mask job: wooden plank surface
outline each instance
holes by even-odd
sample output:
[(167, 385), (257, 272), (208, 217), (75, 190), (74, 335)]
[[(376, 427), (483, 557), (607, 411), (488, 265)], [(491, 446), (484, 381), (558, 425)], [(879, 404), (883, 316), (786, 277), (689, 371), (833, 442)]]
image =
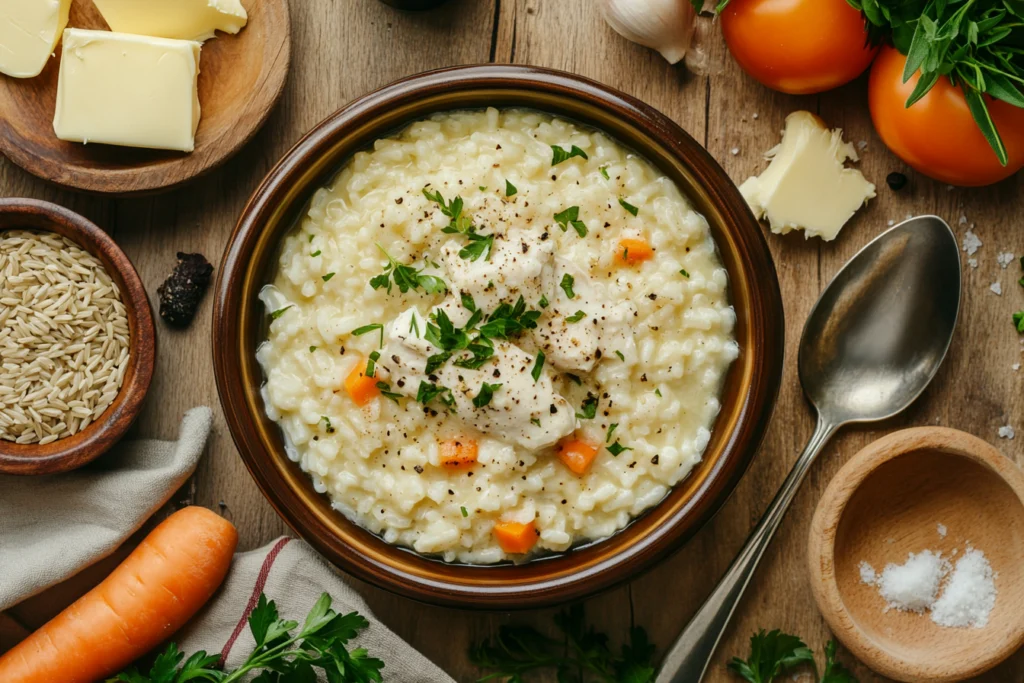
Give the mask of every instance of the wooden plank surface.
[[(879, 197), (830, 245), (796, 235), (769, 237), (783, 289), (787, 338), (786, 372), (773, 424), (760, 454), (724, 509), (685, 549), (649, 573), (586, 604), (591, 623), (620, 639), (631, 620), (646, 627), (661, 650), (667, 647), (723, 573), (787, 473), (814, 426), (795, 374), (796, 345), (804, 319), (823, 285), (867, 241), (908, 214), (935, 213), (952, 224), (960, 237), (971, 224), (983, 242), (976, 269), (967, 266), (961, 323), (950, 355), (934, 385), (904, 417), (885, 424), (843, 431), (813, 469), (750, 588), (705, 680), (736, 680), (724, 670), (728, 656), (747, 652), (747, 637), (758, 628), (782, 628), (800, 634), (817, 649), (829, 634), (811, 599), (806, 572), (806, 536), (814, 506), (833, 473), (862, 446), (883, 433), (906, 425), (941, 424), (976, 433), (1021, 463), (1021, 440), (998, 440), (998, 427), (1009, 424), (1024, 430), (1024, 374), (1011, 368), (1023, 359), (1021, 342), (1009, 323), (1010, 313), (1024, 307), (1017, 263), (1004, 270), (995, 262), (998, 252), (1024, 253), (1024, 232), (1018, 226), (1023, 180), (1019, 177), (987, 190), (955, 190), (908, 172), (874, 135), (867, 111), (864, 79), (822, 96), (794, 97), (772, 93), (746, 77), (732, 61), (714, 23), (702, 18), (700, 31), (709, 74), (695, 75), (619, 38), (601, 21), (595, 0), (452, 0), (441, 9), (421, 14), (400, 13), (374, 0), (293, 0), (293, 64), (284, 99), (257, 138), (226, 166), (177, 194), (117, 201), (60, 191), (0, 159), (0, 195), (45, 198), (81, 212), (112, 233), (135, 263), (155, 304), (155, 291), (173, 265), (176, 251), (201, 251), (216, 265), (239, 212), (262, 176), (306, 130), (351, 99), (405, 75), (447, 65), (493, 61), (549, 66), (591, 77), (640, 98), (668, 114), (705, 145), (737, 182), (764, 168), (762, 153), (776, 143), (786, 114), (801, 107), (818, 113), (863, 147), (861, 168), (879, 187)], [(191, 491), (181, 492), (199, 504), (220, 510), (239, 527), (243, 550), (263, 544), (288, 531), (249, 478), (229, 437), (216, 395), (209, 347), (211, 302), (207, 299), (194, 326), (182, 333), (160, 325), (158, 367), (147, 406), (134, 431), (152, 437), (172, 438), (183, 411), (199, 403), (214, 407), (215, 429)], [(473, 681), (479, 673), (466, 661), (467, 644), (493, 633), (500, 623), (529, 622), (548, 629), (552, 611), (515, 614), (471, 614), (422, 606), (365, 586), (365, 594), (379, 617), (460, 681)], [(11, 611), (25, 626), (33, 626), (85, 586), (61, 589)], [(1024, 655), (1020, 653), (980, 681), (1024, 680)], [(906, 171), (912, 183), (898, 194), (884, 186), (887, 172)], [(884, 681), (845, 655), (861, 681)], [(1002, 297), (988, 290), (998, 280), (1004, 288)]]

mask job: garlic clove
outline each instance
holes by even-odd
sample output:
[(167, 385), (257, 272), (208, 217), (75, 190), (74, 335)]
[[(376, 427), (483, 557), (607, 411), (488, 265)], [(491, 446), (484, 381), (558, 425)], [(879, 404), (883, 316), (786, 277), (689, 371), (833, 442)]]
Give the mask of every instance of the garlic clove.
[(695, 25), (696, 13), (690, 0), (602, 0), (602, 12), (607, 23), (618, 33), (627, 39), (658, 51), (669, 63), (674, 64), (683, 59), (690, 47)]

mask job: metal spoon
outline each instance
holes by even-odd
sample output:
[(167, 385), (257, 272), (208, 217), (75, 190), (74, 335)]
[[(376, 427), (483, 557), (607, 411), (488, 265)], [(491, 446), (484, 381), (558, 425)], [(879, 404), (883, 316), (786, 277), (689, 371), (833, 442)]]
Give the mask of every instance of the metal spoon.
[(725, 575), (669, 651), (655, 683), (698, 683), (705, 673), (715, 649), (760, 560), (813, 461), (834, 433), (845, 424), (885, 420), (903, 411), (923, 392), (935, 375), (947, 353), (958, 318), (961, 290), (960, 256), (955, 236), (943, 219), (923, 215), (895, 226), (864, 247), (832, 280), (812, 310), (801, 337), (798, 366), (802, 386), (818, 417), (816, 431), (774, 500)]

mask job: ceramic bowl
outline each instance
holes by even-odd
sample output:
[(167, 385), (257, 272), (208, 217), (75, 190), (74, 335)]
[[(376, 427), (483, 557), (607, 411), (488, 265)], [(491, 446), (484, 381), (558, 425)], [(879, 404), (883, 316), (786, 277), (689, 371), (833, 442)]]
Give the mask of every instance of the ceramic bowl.
[(0, 439), (0, 472), (10, 474), (52, 474), (77, 468), (99, 457), (113, 446), (125, 433), (139, 414), (153, 375), (156, 350), (156, 338), (151, 308), (142, 282), (131, 262), (110, 236), (87, 219), (62, 207), (43, 201), (13, 198), (0, 200), (0, 230), (25, 229), (54, 232), (64, 236), (98, 258), (119, 288), (127, 311), (130, 334), (129, 362), (121, 389), (113, 402), (100, 417), (76, 434), (44, 445), (32, 444), (19, 445)]
[[(735, 486), (761, 441), (779, 388), (783, 354), (783, 315), (778, 280), (761, 229), (731, 180), (699, 144), (667, 117), (631, 97), (577, 76), (532, 67), (491, 65), (448, 69), (411, 77), (358, 99), (317, 126), (280, 161), (249, 200), (229, 243), (216, 284), (213, 342), (216, 379), (227, 421), (241, 455), (260, 488), (287, 522), (329, 560), (353, 575), (404, 596), (446, 606), (499, 609), (533, 608), (578, 599), (635, 576), (681, 546), (716, 511)], [(304, 210), (309, 198), (357, 151), (408, 123), (436, 112), (489, 106), (535, 108), (601, 129), (644, 156), (678, 184), (709, 223), (730, 277), (741, 355), (729, 372), (718, 417), (702, 462), (663, 501), (613, 537), (565, 553), (517, 565), (479, 566), (449, 564), (390, 545), (333, 511), (327, 498), (315, 492), (308, 476), (286, 457), (279, 428), (266, 417), (260, 393), (262, 374), (254, 354), (265, 333), (265, 312), (256, 295), (270, 277), (279, 243)]]
[[(813, 594), (832, 631), (855, 656), (880, 674), (897, 680), (934, 683), (960, 681), (976, 676), (1000, 663), (1024, 644), (1024, 563), (1024, 473), (1015, 463), (980, 438), (952, 429), (930, 427), (902, 430), (871, 443), (840, 469), (823, 495), (813, 518), (809, 542), (810, 577)], [(928, 615), (888, 609), (876, 586), (862, 581), (861, 562), (865, 562), (880, 574), (889, 563), (904, 564), (910, 554), (932, 549), (955, 563), (969, 546), (984, 552), (992, 568), (998, 597), (984, 627), (949, 628), (935, 624)]]

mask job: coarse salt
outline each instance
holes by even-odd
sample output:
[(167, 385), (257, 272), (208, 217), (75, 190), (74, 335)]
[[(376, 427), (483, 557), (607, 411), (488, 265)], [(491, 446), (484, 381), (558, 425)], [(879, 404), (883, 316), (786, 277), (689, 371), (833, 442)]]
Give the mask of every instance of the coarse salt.
[(962, 241), (962, 250), (972, 257), (983, 244), (976, 234), (972, 230), (968, 229), (965, 234)]
[(995, 282), (990, 285), (989, 289), (995, 294), (1001, 296), (1002, 294), (1002, 287), (1000, 282)]
[(969, 547), (957, 562), (941, 595), (932, 607), (931, 616), (932, 621), (940, 626), (962, 628), (970, 627), (981, 628), (987, 625), (991, 611), (994, 607), (997, 593), (994, 581), (994, 575), (990, 564), (982, 551)]
[(950, 569), (949, 563), (941, 558), (941, 554), (928, 550), (917, 553), (910, 553), (906, 562), (902, 564), (889, 563), (878, 578), (872, 582), (863, 579), (875, 570), (863, 562), (860, 571), (862, 581), (876, 586), (887, 605), (886, 610), (893, 609), (918, 613), (922, 613), (934, 603), (942, 580)]
[(1006, 269), (1014, 260), (1014, 254), (1011, 252), (1003, 252), (998, 254), (996, 258), (997, 262), (1002, 269)]
[(945, 538), (948, 532), (948, 528), (943, 524), (939, 523), (937, 526), (937, 532), (940, 538)]
[(859, 565), (860, 578), (862, 583), (872, 585), (876, 583), (878, 577), (876, 571), (870, 564), (865, 561), (861, 561)]
[(971, 259), (968, 259), (968, 264), (969, 264), (971, 268), (975, 269), (978, 267), (978, 263), (977, 259), (973, 258), (969, 258)]
[(998, 436), (1005, 439), (1012, 440), (1015, 438), (1015, 431), (1013, 427), (1009, 425), (999, 427)]

